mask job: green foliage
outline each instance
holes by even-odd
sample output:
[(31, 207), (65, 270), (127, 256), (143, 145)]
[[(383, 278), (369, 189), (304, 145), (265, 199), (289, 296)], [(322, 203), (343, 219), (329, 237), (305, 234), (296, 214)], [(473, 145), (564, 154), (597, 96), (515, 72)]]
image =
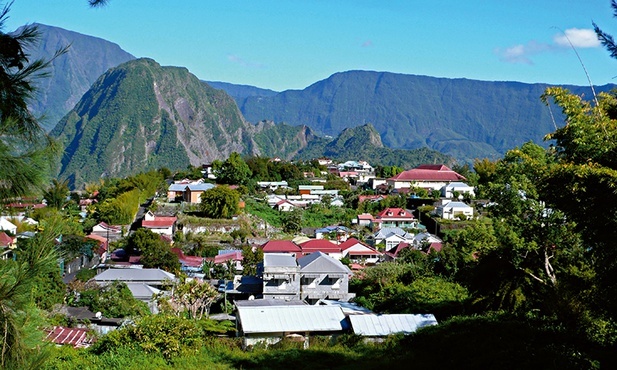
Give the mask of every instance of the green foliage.
[(145, 303), (134, 298), (132, 294), (125, 283), (116, 281), (106, 286), (93, 288), (85, 290), (80, 293), (80, 297), (76, 304), (80, 306), (84, 306), (93, 312), (101, 312), (105, 317), (116, 318), (143, 316), (149, 314), (149, 309)]
[(54, 179), (51, 184), (46, 191), (43, 192), (43, 196), (47, 202), (47, 205), (54, 208), (59, 210), (63, 208), (67, 203), (67, 198), (69, 194), (68, 182), (66, 180), (61, 182), (55, 179)]
[(217, 181), (223, 184), (238, 185), (245, 184), (252, 175), (250, 168), (242, 158), (238, 152), (232, 152), (228, 158), (224, 162), (216, 161), (213, 162), (213, 171), (217, 178)]
[(129, 191), (122, 193), (115, 198), (111, 199), (107, 199), (100, 203), (98, 203), (96, 207), (98, 218), (103, 221), (109, 224), (131, 224), (138, 211), (140, 202), (140, 192), (137, 188)]
[(409, 150), (403, 149), (393, 149), (383, 145), (379, 134), (371, 124), (360, 126), (351, 125), (336, 138), (329, 141), (325, 139), (315, 140), (308, 143), (307, 147), (299, 151), (294, 159), (309, 160), (325, 156), (339, 161), (354, 160), (358, 158), (370, 158), (371, 164), (375, 165), (405, 168), (412, 168), (425, 163), (443, 163), (448, 164), (454, 162), (453, 158), (437, 151), (424, 147)]
[(183, 354), (194, 354), (201, 344), (205, 336), (228, 332), (230, 327), (223, 324), (215, 324), (208, 320), (190, 320), (172, 315), (160, 314), (140, 318), (135, 324), (110, 333), (99, 340), (93, 347), (93, 353), (100, 355), (114, 352), (119, 348), (137, 349), (148, 354), (159, 355), (168, 360)]
[(180, 268), (180, 264), (177, 255), (172, 252), (170, 247), (166, 242), (161, 239), (160, 235), (155, 233), (148, 229), (140, 228), (130, 235), (127, 241), (126, 251), (129, 255), (136, 254), (142, 255), (140, 261), (146, 268), (160, 268), (173, 273), (179, 272)]
[(97, 271), (94, 269), (91, 269), (83, 268), (79, 270), (75, 276), (75, 280), (76, 279), (82, 282), (86, 282), (93, 278), (93, 277), (97, 275)]
[(201, 195), (201, 203), (200, 207), (205, 216), (211, 218), (224, 218), (228, 219), (231, 218), (238, 213), (239, 209), (240, 194), (227, 186), (218, 186), (205, 191)]
[(282, 225), (285, 232), (292, 234), (299, 233), (303, 225), (303, 211), (299, 209), (295, 208), (288, 212), (285, 212), (282, 217), (283, 219)]
[(242, 257), (243, 255), (242, 265), (244, 269), (243, 271), (243, 275), (256, 275), (257, 271), (257, 264), (263, 261), (263, 249), (259, 248), (254, 249), (250, 246), (246, 246), (242, 247)]

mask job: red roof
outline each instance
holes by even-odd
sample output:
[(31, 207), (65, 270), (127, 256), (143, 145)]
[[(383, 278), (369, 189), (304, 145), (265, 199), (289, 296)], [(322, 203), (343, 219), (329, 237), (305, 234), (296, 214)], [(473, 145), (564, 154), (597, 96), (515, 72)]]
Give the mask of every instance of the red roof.
[(218, 255), (214, 257), (214, 262), (215, 264), (219, 264), (224, 263), (230, 260), (237, 261), (241, 261), (243, 260), (243, 256), (241, 251), (234, 251), (234, 252), (222, 254)]
[(373, 220), (373, 216), (369, 213), (362, 213), (363, 214), (359, 214), (357, 217), (358, 220)]
[(413, 214), (408, 210), (400, 208), (386, 208), (374, 217), (381, 220), (388, 219), (402, 219), (413, 220), (414, 218)]
[(90, 345), (93, 339), (88, 334), (89, 329), (81, 328), (70, 328), (57, 326), (50, 330), (49, 329), (46, 339), (54, 343), (63, 345), (67, 344), (71, 345), (75, 347), (85, 347)]
[(355, 238), (350, 238), (343, 243), (339, 245), (339, 246), (342, 252), (358, 244), (363, 245), (361, 246), (365, 248), (365, 250), (361, 251), (353, 251), (353, 255), (373, 255), (377, 254), (381, 255), (381, 252), (378, 251), (374, 248), (362, 242)]
[(259, 247), (263, 249), (264, 253), (295, 253), (303, 251), (298, 245), (289, 240), (270, 240)]
[(108, 242), (107, 238), (104, 237), (96, 234), (90, 234), (85, 237), (87, 238), (98, 241), (100, 246), (99, 251), (98, 249), (98, 254), (101, 255), (108, 249)]
[(341, 247), (333, 243), (326, 239), (313, 239), (300, 244), (303, 254), (314, 253), (312, 252), (320, 251), (326, 253), (341, 253)]
[(401, 250), (411, 247), (411, 244), (405, 242), (401, 242), (398, 244), (393, 248), (386, 253), (391, 256), (396, 258), (401, 251)]
[(376, 200), (374, 201), (385, 199), (386, 197), (382, 195), (359, 195), (358, 198), (358, 203), (361, 203), (368, 200)]
[(0, 246), (6, 247), (14, 243), (14, 238), (11, 237), (3, 231), (1, 232), (0, 233)]
[(413, 169), (408, 170), (388, 179), (388, 180), (401, 181), (457, 181), (466, 180), (466, 178), (444, 165), (421, 165)]
[(142, 227), (151, 229), (154, 228), (168, 228), (172, 226), (177, 221), (177, 217), (170, 216), (172, 217), (155, 216), (155, 220), (149, 221), (143, 220), (142, 223)]
[(186, 256), (180, 248), (171, 248), (171, 252), (177, 255), (180, 262), (185, 265), (187, 266), (194, 267), (200, 267), (203, 263), (204, 258), (203, 257), (193, 256)]

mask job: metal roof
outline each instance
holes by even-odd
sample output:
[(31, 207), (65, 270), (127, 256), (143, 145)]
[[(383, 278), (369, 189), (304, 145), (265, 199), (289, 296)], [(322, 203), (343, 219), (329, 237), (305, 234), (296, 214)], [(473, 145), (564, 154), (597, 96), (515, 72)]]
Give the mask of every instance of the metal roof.
[(264, 256), (263, 263), (264, 267), (297, 267), (296, 259), (293, 255), (286, 253), (265, 253)]
[(301, 268), (301, 273), (311, 273), (309, 272), (318, 273), (351, 273), (348, 267), (344, 265), (338, 260), (322, 252), (318, 251), (298, 259), (298, 263)]
[(176, 279), (175, 275), (159, 269), (144, 269), (130, 268), (128, 269), (108, 269), (99, 274), (94, 277), (94, 280), (98, 282), (103, 282), (119, 280), (127, 282), (131, 281), (136, 282), (148, 281), (153, 282), (157, 282), (166, 280), (170, 280), (172, 281)]
[(340, 307), (330, 306), (301, 306), (296, 306), (243, 307), (237, 305), (237, 316), (245, 334), (256, 333), (308, 332), (322, 332), (341, 331), (345, 329), (345, 316)]
[(393, 314), (389, 315), (353, 315), (349, 316), (352, 328), (355, 334), (366, 336), (385, 336), (397, 333), (411, 334), (420, 328), (427, 326), (437, 325), (437, 321), (433, 314)]

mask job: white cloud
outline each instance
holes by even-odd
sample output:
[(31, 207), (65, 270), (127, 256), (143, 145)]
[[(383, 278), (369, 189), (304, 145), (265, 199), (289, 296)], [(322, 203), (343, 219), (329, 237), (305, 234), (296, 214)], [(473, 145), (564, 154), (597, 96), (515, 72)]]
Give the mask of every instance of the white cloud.
[(570, 43), (576, 48), (592, 48), (600, 46), (600, 42), (597, 37), (596, 33), (591, 29), (586, 29), (570, 28), (554, 36), (553, 39), (556, 45), (563, 47), (570, 47)]
[(230, 54), (226, 56), (228, 60), (241, 66), (251, 68), (255, 68), (259, 69), (264, 68), (264, 65), (260, 63), (245, 60), (242, 58), (238, 56), (233, 54)]
[(585, 29), (571, 28), (557, 34), (553, 38), (553, 43), (541, 43), (533, 40), (525, 44), (520, 44), (508, 47), (504, 49), (498, 48), (495, 51), (501, 61), (509, 63), (533, 65), (532, 57), (541, 53), (550, 52), (556, 52), (572, 46), (576, 48), (592, 48), (601, 46), (600, 42), (592, 29)]
[(531, 41), (524, 45), (522, 44), (512, 46), (505, 49), (496, 49), (495, 52), (499, 57), (501, 61), (518, 64), (528, 64), (532, 66), (533, 62), (530, 57), (549, 50), (552, 49), (552, 45), (537, 42), (535, 41)]

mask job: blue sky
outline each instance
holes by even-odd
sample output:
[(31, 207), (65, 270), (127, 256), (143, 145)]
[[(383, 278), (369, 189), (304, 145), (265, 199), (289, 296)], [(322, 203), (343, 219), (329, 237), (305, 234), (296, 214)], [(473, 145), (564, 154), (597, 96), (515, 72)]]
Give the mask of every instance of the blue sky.
[(36, 22), (60, 27), (115, 42), (128, 52), (138, 57), (151, 57), (162, 65), (184, 66), (201, 79), (251, 85), (275, 90), (302, 89), (337, 72), (352, 70), (370, 70), (443, 77), (498, 81), (542, 82), (553, 84), (588, 85), (587, 77), (568, 41), (563, 37), (565, 33), (578, 52), (594, 85), (617, 83), (617, 60), (612, 59), (590, 32), (593, 20), (606, 31), (617, 36), (617, 19), (613, 18), (609, 0), (462, 1), (332, 0), (111, 0), (107, 6), (94, 9), (88, 7), (86, 0), (15, 0), (4, 31), (11, 31), (24, 24)]

